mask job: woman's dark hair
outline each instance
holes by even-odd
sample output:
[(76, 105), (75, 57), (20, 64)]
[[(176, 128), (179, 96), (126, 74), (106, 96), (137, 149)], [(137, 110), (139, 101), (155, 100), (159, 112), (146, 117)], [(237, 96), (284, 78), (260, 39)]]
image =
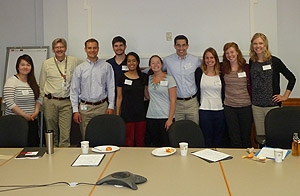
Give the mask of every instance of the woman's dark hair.
[(125, 60), (127, 65), (127, 60), (128, 56), (134, 56), (138, 63), (137, 68), (136, 67), (138, 75), (141, 76), (142, 73), (139, 64), (140, 66), (140, 58), (138, 54), (134, 52), (130, 52), (126, 55), (126, 59)]
[(21, 60), (25, 60), (27, 63), (31, 65), (31, 70), (28, 74), (27, 78), (27, 82), (33, 91), (35, 99), (39, 99), (38, 98), (40, 94), (39, 87), (36, 80), (34, 73), (34, 66), (32, 58), (29, 55), (25, 54), (21, 56), (17, 59), (16, 66), (16, 70), (18, 74), (19, 72), (19, 65), (21, 61)]
[[(160, 56), (156, 55), (152, 55), (150, 58), (148, 63), (149, 67), (150, 67), (150, 65), (152, 58), (156, 57), (159, 58), (160, 61), (163, 66), (163, 61)], [(148, 72), (148, 75), (153, 75), (154, 73), (152, 69), (151, 70), (151, 67)]]

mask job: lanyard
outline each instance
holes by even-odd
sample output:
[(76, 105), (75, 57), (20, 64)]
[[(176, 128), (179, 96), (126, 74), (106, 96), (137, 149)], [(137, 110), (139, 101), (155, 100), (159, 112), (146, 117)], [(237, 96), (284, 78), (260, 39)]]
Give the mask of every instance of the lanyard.
[(55, 57), (53, 57), (54, 59), (55, 64), (61, 76), (63, 77), (64, 81), (65, 82), (66, 82), (66, 78), (67, 68), (67, 57), (66, 55), (65, 66), (64, 70), (65, 74), (63, 74), (59, 68), (56, 59), (55, 61)]

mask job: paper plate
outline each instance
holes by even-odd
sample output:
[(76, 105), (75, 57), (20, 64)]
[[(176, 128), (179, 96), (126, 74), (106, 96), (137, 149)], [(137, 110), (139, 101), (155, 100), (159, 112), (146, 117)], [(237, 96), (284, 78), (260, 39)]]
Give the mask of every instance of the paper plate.
[(162, 148), (158, 148), (152, 151), (152, 154), (155, 156), (168, 156), (174, 154), (176, 151), (176, 149), (171, 147), (160, 147)]
[(117, 151), (120, 149), (118, 146), (108, 145), (104, 145), (102, 146), (97, 146), (93, 148), (92, 149), (93, 152), (100, 153), (109, 153)]

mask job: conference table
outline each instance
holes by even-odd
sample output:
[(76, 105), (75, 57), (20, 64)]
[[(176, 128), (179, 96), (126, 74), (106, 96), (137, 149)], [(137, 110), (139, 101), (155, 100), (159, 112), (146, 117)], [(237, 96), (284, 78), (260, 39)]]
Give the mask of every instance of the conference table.
[[(276, 163), (272, 160), (268, 160), (264, 163), (259, 162), (248, 159), (242, 159), (242, 155), (247, 155), (246, 149), (218, 149), (218, 151), (231, 155), (233, 159), (213, 163), (209, 163), (191, 154), (191, 152), (197, 151), (203, 149), (189, 149), (188, 156), (180, 156), (179, 150), (171, 156), (158, 157), (151, 154), (153, 148), (137, 148), (121, 147), (119, 151), (108, 153), (105, 155), (99, 166), (93, 167), (72, 167), (71, 165), (81, 153), (81, 148), (56, 148), (54, 154), (50, 155), (46, 154), (42, 157), (38, 159), (17, 159), (13, 158), (23, 149), (19, 148), (0, 148), (0, 191), (0, 195), (20, 195), (24, 196), (31, 195), (118, 195), (122, 196), (149, 195), (211, 195), (215, 196), (232, 195), (277, 195), (298, 194), (298, 187), (297, 170), (300, 163), (300, 157), (295, 157), (289, 154), (282, 163)], [(147, 178), (147, 182), (143, 184), (139, 184), (137, 191), (126, 187), (118, 187), (106, 184), (94, 186), (97, 181), (110, 174), (118, 171), (126, 171), (143, 176)], [(88, 184), (80, 184), (74, 187), (69, 186), (63, 183), (35, 188), (28, 188), (1, 192), (12, 187), (1, 187), (12, 185), (40, 185), (54, 183), (56, 182), (67, 182), (90, 183)], [(95, 153), (90, 150), (90, 154)]]

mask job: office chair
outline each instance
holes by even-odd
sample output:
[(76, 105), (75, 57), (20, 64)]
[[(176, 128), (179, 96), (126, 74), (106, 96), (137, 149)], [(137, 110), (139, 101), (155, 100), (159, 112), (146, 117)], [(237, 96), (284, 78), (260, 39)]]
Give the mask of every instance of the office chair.
[(28, 143), (28, 123), (26, 119), (24, 117), (16, 115), (8, 115), (4, 116), (0, 116), (0, 147), (26, 147)]
[(125, 146), (126, 134), (126, 128), (124, 120), (119, 116), (115, 115), (102, 114), (104, 115), (99, 115), (92, 118), (88, 124), (86, 130), (86, 137), (85, 139), (90, 142), (90, 146), (94, 147), (100, 145), (108, 145)]
[(170, 145), (173, 147), (177, 147), (179, 146), (179, 142), (187, 142), (190, 148), (196, 148), (205, 147), (205, 143), (203, 134), (201, 129), (198, 124), (190, 120), (178, 120), (180, 121), (175, 121), (170, 127), (168, 133), (169, 131), (169, 137)]
[(279, 148), (290, 149), (292, 143), (293, 133), (296, 132), (300, 135), (300, 107), (292, 106), (285, 106), (287, 107), (275, 108), (268, 112), (265, 118), (266, 143), (266, 146)]

